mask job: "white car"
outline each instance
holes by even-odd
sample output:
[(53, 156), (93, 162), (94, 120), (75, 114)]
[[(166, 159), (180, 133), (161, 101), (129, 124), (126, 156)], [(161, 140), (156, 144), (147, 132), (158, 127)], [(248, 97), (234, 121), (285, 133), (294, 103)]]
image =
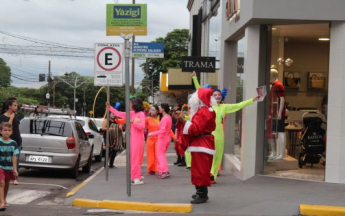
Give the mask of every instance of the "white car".
[(96, 125), (99, 130), (102, 129), (103, 120), (105, 119), (102, 118), (91, 118)]
[(96, 125), (92, 118), (79, 116), (76, 116), (76, 120), (82, 125), (84, 130), (87, 135), (91, 134), (95, 136), (94, 137), (93, 139), (89, 139), (90, 143), (93, 144), (94, 147), (93, 152), (93, 157), (94, 155), (96, 161), (99, 162), (103, 159), (102, 158), (104, 150), (104, 141), (103, 136), (100, 132), (99, 128)]

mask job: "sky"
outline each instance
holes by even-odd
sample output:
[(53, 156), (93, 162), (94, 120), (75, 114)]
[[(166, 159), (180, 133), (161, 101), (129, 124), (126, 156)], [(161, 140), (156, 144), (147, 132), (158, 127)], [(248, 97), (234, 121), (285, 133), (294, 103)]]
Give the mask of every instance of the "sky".
[[(133, 0), (1, 0), (0, 13), (0, 55), (11, 68), (11, 72), (17, 77), (12, 77), (12, 85), (19, 87), (28, 87), (37, 88), (45, 83), (37, 83), (39, 74), (48, 74), (48, 62), (51, 61), (51, 70), (53, 77), (62, 73), (74, 71), (85, 76), (94, 76), (94, 58), (76, 57), (46, 56), (30, 55), (22, 48), (26, 54), (14, 54), (9, 51), (4, 52), (4, 47), (10, 47), (11, 45), (30, 46), (34, 45), (44, 47), (46, 42), (55, 43), (86, 48), (93, 48), (95, 43), (120, 43), (124, 40), (118, 36), (106, 36), (106, 4), (131, 4)], [(165, 37), (167, 33), (175, 29), (189, 28), (189, 13), (187, 7), (188, 0), (136, 0), (135, 4), (147, 4), (148, 11), (147, 20), (148, 32), (147, 36), (136, 36), (135, 42), (150, 42), (159, 37)], [(143, 72), (137, 67), (144, 60), (136, 60), (135, 81), (138, 84), (143, 77)], [(33, 42), (34, 41), (41, 41), (42, 43)]]

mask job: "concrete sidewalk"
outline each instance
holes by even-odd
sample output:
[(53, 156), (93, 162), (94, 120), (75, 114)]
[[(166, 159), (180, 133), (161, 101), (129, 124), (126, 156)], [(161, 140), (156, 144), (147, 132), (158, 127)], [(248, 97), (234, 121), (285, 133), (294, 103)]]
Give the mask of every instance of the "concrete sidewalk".
[[(213, 185), (209, 189), (209, 200), (206, 204), (194, 205), (192, 213), (209, 214), (246, 215), (299, 215), (299, 205), (302, 204), (340, 206), (345, 206), (345, 185), (283, 179), (263, 176), (257, 176), (243, 182), (230, 175), (224, 174), (217, 179), (217, 184)], [(145, 178), (144, 185), (132, 186), (132, 197), (127, 196), (126, 188), (125, 167), (121, 166), (115, 169), (109, 169), (109, 181), (105, 181), (105, 170), (102, 171), (83, 187), (76, 192), (75, 195), (65, 200), (69, 205), (76, 199), (80, 198), (94, 200), (108, 200), (138, 202), (146, 202), (164, 204), (168, 203), (185, 204), (189, 204), (192, 195), (195, 191), (190, 182), (190, 171), (178, 166), (169, 166), (172, 176), (167, 179), (158, 179), (157, 176), (150, 176), (146, 175), (146, 167), (143, 165), (142, 170)], [(172, 158), (169, 159), (171, 164)]]

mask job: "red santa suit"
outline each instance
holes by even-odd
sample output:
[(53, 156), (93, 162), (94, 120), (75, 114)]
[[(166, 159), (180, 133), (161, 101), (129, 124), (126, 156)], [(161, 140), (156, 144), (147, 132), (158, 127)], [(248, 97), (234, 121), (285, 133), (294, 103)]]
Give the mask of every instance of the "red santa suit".
[[(210, 171), (212, 166), (213, 156), (215, 153), (214, 138), (211, 132), (215, 130), (216, 126), (215, 120), (216, 116), (215, 113), (211, 107), (211, 102), (212, 90), (204, 88), (199, 88), (196, 93), (198, 97), (203, 103), (195, 113), (191, 113), (191, 121), (187, 121), (184, 126), (183, 131), (183, 135), (188, 135), (189, 139), (189, 143), (187, 151), (191, 152), (192, 156), (191, 177), (191, 181), (193, 185), (198, 186), (206, 187), (211, 185), (210, 176)], [(190, 104), (192, 111), (194, 105)]]

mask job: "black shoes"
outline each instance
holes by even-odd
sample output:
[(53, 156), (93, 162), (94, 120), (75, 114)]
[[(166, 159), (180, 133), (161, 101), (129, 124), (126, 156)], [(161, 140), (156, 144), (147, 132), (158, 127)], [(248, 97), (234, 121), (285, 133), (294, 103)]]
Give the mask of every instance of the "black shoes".
[(197, 194), (192, 195), (192, 199), (194, 199), (189, 203), (194, 204), (199, 204), (207, 202), (208, 198), (208, 190), (207, 186), (195, 186), (197, 192), (195, 193)]
[(181, 160), (181, 156), (177, 156), (177, 161), (172, 164), (177, 165), (181, 163), (182, 161)]
[(192, 201), (189, 202), (192, 204), (197, 204), (206, 203), (209, 198), (207, 197), (209, 196), (201, 197), (197, 195), (196, 196)]
[(184, 162), (180, 162), (182, 163), (177, 164), (177, 166), (181, 167), (186, 166), (186, 163)]
[(181, 158), (180, 163), (177, 164), (177, 166), (182, 167), (182, 166), (186, 166), (185, 157), (179, 157)]

